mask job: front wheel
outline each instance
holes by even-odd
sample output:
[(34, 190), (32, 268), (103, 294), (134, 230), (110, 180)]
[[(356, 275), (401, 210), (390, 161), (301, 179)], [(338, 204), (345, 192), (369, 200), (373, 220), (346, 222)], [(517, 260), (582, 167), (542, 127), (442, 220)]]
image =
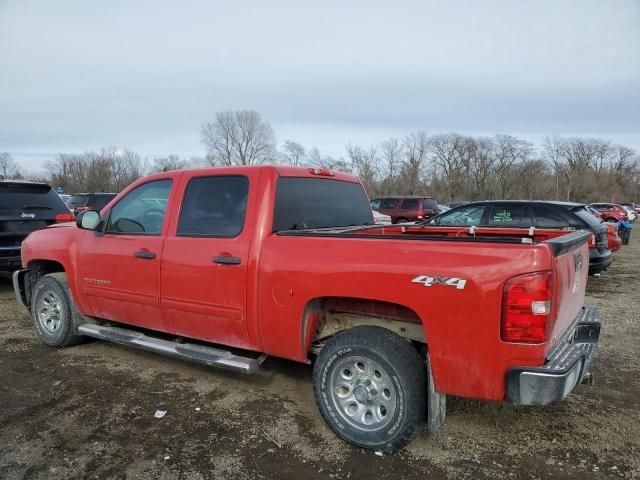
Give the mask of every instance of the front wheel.
[(357, 446), (389, 453), (398, 450), (411, 441), (424, 425), (426, 413), (426, 376), (422, 359), (412, 344), (390, 331), (380, 327), (362, 326), (341, 332), (329, 339), (318, 355), (313, 372), (315, 398), (323, 418), (341, 438)]
[(38, 336), (42, 342), (50, 346), (63, 347), (74, 345), (82, 341), (83, 337), (76, 334), (76, 323), (74, 318), (78, 313), (73, 302), (65, 273), (55, 273), (42, 276), (34, 287), (32, 294), (31, 310), (32, 318)]

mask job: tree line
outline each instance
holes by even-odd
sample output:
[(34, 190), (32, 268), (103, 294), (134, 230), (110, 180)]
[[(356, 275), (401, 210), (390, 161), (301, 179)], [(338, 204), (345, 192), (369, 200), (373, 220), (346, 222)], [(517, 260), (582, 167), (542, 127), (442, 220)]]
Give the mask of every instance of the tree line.
[[(358, 175), (371, 197), (376, 196), (402, 194), (435, 196), (439, 201), (494, 199), (552, 199), (583, 202), (606, 201), (640, 201), (640, 156), (631, 148), (598, 138), (549, 136), (538, 146), (512, 135), (472, 136), (453, 133), (428, 134), (420, 129), (401, 137), (392, 137), (370, 145), (346, 144), (344, 155), (337, 157), (324, 154), (316, 147), (309, 148), (293, 140), (285, 140), (279, 147), (271, 124), (254, 111), (226, 111), (217, 113), (212, 121), (201, 126), (201, 140), (207, 155), (202, 158), (184, 158), (174, 154), (151, 159), (142, 159), (135, 151), (109, 146), (98, 151), (78, 154), (60, 154), (45, 163), (45, 174), (39, 179), (64, 188), (66, 192), (94, 191), (117, 192), (141, 176), (154, 172), (210, 165), (222, 166), (263, 164), (268, 163), (322, 167)], [(24, 176), (9, 153), (0, 153), (0, 174), (5, 178), (19, 178)]]

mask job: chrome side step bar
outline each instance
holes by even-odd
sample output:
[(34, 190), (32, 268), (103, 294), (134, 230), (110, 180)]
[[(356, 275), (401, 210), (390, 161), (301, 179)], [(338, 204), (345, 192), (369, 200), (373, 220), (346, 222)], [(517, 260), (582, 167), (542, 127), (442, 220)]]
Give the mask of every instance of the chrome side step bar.
[(90, 324), (84, 324), (78, 327), (78, 333), (95, 338), (116, 343), (135, 347), (173, 357), (192, 361), (211, 366), (248, 374), (255, 373), (265, 357), (254, 358), (238, 356), (231, 352), (211, 347), (189, 343), (180, 343), (149, 336), (140, 332), (119, 327), (105, 326)]

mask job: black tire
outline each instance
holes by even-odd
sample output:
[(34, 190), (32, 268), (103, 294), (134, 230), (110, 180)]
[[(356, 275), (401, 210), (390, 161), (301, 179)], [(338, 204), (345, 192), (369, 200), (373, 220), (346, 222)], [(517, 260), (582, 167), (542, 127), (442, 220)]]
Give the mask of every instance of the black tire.
[[(83, 342), (83, 337), (77, 334), (77, 327), (81, 316), (74, 303), (69, 288), (65, 273), (54, 273), (42, 276), (34, 287), (31, 298), (31, 316), (38, 336), (44, 344), (57, 347), (66, 347)], [(45, 315), (45, 311), (50, 313)]]
[(395, 220), (397, 221), (394, 223), (398, 224), (401, 223), (405, 223), (409, 221), (407, 218), (402, 217)]
[[(373, 326), (361, 326), (341, 332), (328, 340), (316, 359), (313, 372), (313, 380), (315, 399), (323, 418), (339, 437), (356, 446), (388, 453), (399, 450), (411, 441), (424, 428), (427, 402), (426, 372), (423, 361), (413, 345), (387, 329)], [(368, 378), (363, 369), (364, 381), (360, 376), (356, 362), (363, 358), (369, 363), (363, 367), (374, 366), (373, 375), (369, 384), (361, 386)], [(383, 406), (376, 402), (386, 402), (382, 394), (387, 391), (390, 405), (384, 408), (390, 418), (381, 417), (378, 423), (372, 426), (362, 423), (370, 412), (373, 422), (378, 422)], [(349, 365), (353, 365), (354, 388), (339, 385), (345, 378)], [(367, 399), (363, 402), (356, 398), (358, 393), (362, 397), (363, 389), (371, 388), (374, 393), (366, 390)], [(383, 378), (388, 379), (388, 383), (394, 389), (391, 393), (384, 385)], [(346, 407), (339, 404), (341, 394)], [(383, 368), (381, 374), (375, 365)], [(378, 373), (381, 383), (375, 380)], [(377, 392), (381, 386), (384, 392)], [(358, 413), (348, 413), (350, 409)]]
[(613, 217), (609, 217), (611, 218), (608, 218), (604, 221), (611, 223), (615, 223), (619, 222)]

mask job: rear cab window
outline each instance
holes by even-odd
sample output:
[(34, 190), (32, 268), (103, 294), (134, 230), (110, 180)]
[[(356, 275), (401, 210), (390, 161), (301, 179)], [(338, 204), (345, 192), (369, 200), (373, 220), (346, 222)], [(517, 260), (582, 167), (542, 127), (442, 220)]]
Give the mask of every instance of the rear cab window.
[(273, 227), (273, 232), (302, 229), (365, 225), (373, 225), (373, 217), (369, 202), (363, 188), (359, 183), (330, 179), (323, 179), (296, 177), (280, 177), (277, 181)]

